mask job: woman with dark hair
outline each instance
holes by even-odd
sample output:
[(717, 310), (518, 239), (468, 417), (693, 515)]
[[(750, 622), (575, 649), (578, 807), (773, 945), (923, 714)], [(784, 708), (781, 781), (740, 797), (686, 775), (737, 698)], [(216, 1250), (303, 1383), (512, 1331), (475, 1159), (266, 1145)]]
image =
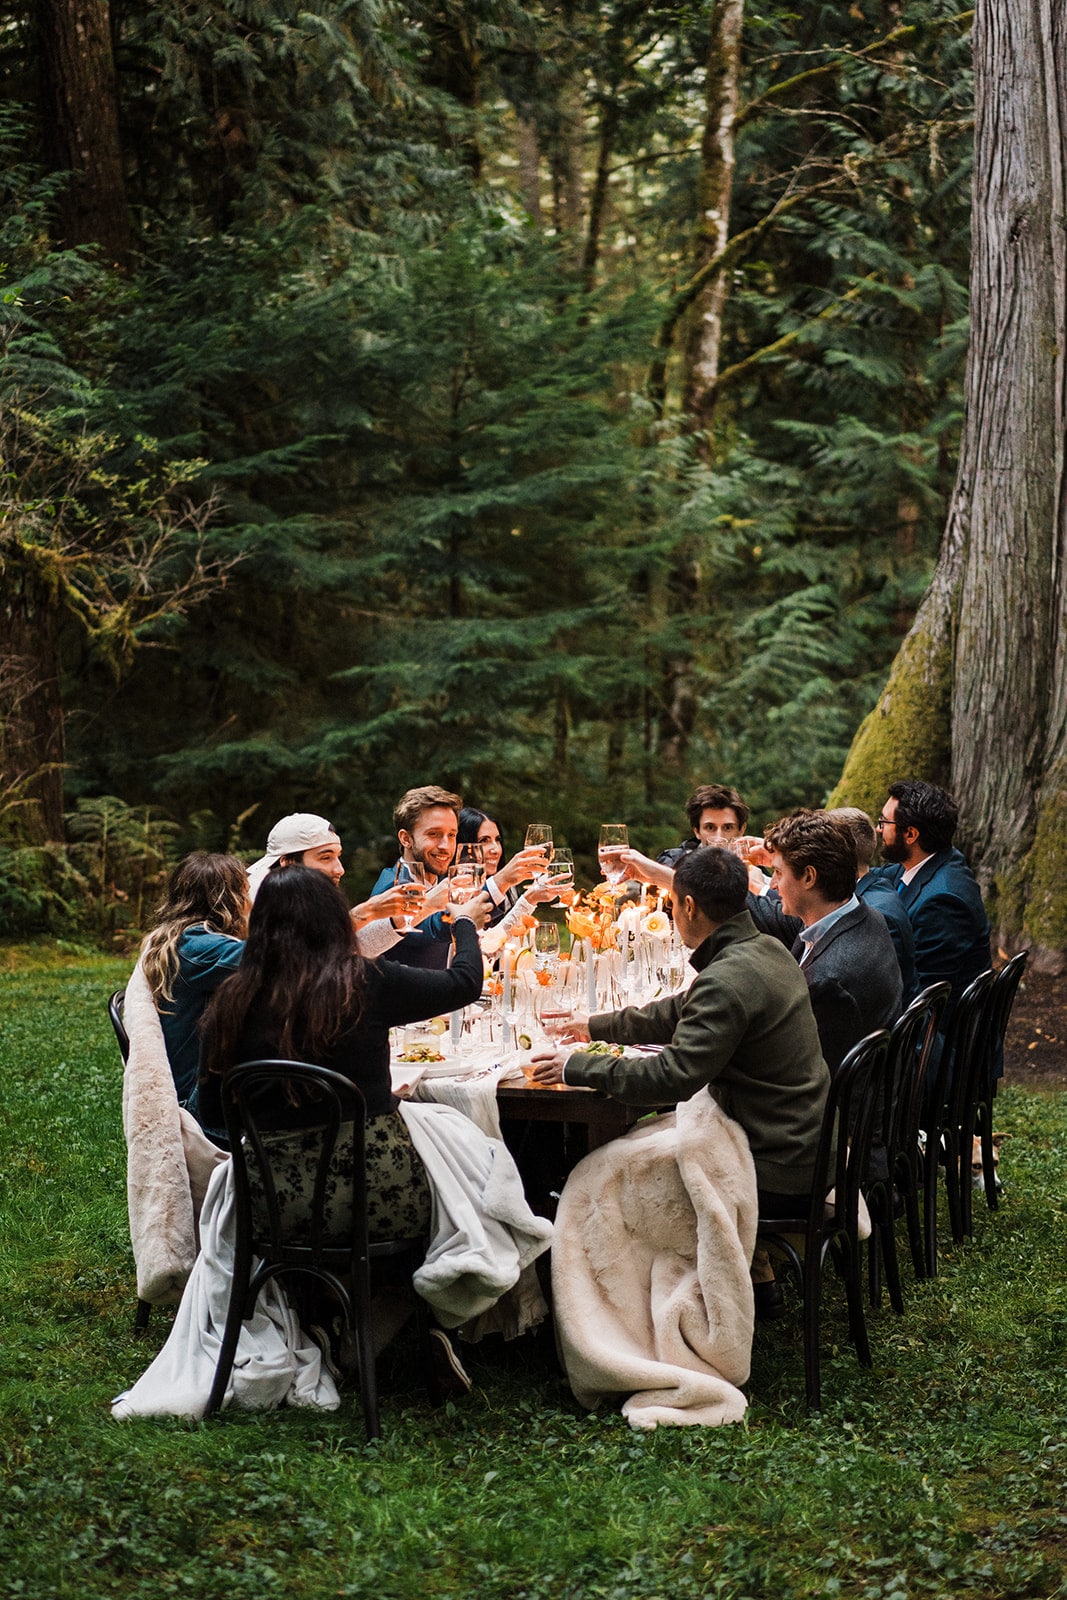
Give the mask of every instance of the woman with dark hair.
[[(266, 874), (254, 903), (243, 962), (215, 996), (203, 1019), (198, 1103), (205, 1121), (221, 1124), (224, 1075), (234, 1064), (253, 1059), (300, 1059), (337, 1071), (359, 1086), (367, 1106), (366, 1158), (370, 1239), (425, 1234), (430, 1222), (430, 1194), (426, 1178), (391, 1090), (388, 1029), (454, 1010), (475, 1000), (482, 990), (483, 965), (472, 908), (452, 907), (455, 952), (452, 967), (439, 971), (407, 967), (388, 960), (368, 962), (359, 954), (348, 907), (338, 888), (321, 872), (299, 865)], [(291, 1201), (298, 1208), (304, 1191), (301, 1129), (315, 1123), (315, 1105), (278, 1106), (279, 1119), (292, 1128)], [(334, 1225), (343, 1230), (346, 1220), (344, 1198), (340, 1195)]]
[(196, 1086), (199, 1049), (198, 1023), (212, 994), (238, 966), (242, 958), (250, 902), (247, 870), (235, 856), (197, 852), (185, 858), (172, 872), (155, 928), (144, 939), (139, 960), (160, 1016), (163, 1037), (180, 1106), (188, 1103)]
[[(486, 872), (485, 890), (493, 904), (487, 927), (495, 928), (507, 918), (507, 932), (533, 910), (534, 905), (555, 899), (558, 886), (536, 888), (532, 885), (520, 896), (517, 885), (544, 868), (544, 849), (539, 846), (520, 851), (502, 867), (504, 852), (501, 831), (496, 821), (479, 809), (464, 806), (459, 813), (457, 845), (467, 843), (481, 845)], [(483, 938), (483, 948), (488, 952), (499, 947), (500, 938), (491, 938), (487, 944)]]

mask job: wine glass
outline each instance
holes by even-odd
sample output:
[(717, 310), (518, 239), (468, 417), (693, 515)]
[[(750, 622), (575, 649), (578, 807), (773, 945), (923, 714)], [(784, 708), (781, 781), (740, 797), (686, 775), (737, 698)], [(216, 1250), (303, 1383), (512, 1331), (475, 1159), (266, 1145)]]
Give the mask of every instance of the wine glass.
[(557, 890), (556, 899), (564, 905), (572, 904), (574, 900), (574, 866), (573, 855), (570, 849), (554, 846), (548, 870), (535, 880), (539, 885), (547, 883)]
[(484, 865), (472, 862), (451, 864), (447, 872), (449, 886), (448, 895), (449, 903), (462, 904), (470, 900), (483, 888), (485, 880), (485, 870)]
[[(553, 836), (552, 826), (545, 823), (531, 823), (527, 828), (525, 838), (525, 848), (529, 849), (537, 847), (551, 847)], [(545, 850), (545, 854), (551, 854), (550, 848)]]
[(458, 866), (465, 865), (484, 866), (484, 847), (483, 843), (475, 841), (456, 844), (452, 866)]
[(545, 989), (539, 999), (537, 1010), (539, 1024), (547, 1038), (554, 1041), (560, 1039), (568, 1030), (573, 1020), (573, 1010), (564, 997), (554, 987)]
[(408, 931), (414, 929), (422, 918), (422, 903), (426, 893), (436, 880), (425, 863), (401, 860), (398, 864), (393, 881), (404, 889), (407, 904), (399, 923), (401, 929)]
[(619, 858), (621, 851), (629, 847), (628, 829), (626, 825), (618, 823), (608, 823), (601, 826), (599, 835), (598, 856), (600, 870), (608, 884), (615, 885), (624, 880), (626, 870)]
[(536, 966), (543, 969), (553, 966), (558, 959), (560, 950), (559, 927), (554, 923), (539, 923), (534, 931), (534, 950)]

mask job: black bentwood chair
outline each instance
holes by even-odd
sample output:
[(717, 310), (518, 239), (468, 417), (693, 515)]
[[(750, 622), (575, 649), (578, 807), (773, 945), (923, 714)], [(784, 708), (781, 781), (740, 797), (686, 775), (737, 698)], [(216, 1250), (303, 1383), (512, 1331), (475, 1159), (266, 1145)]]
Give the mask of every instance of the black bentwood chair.
[[(215, 1377), (204, 1416), (210, 1416), (222, 1406), (236, 1353), (242, 1322), (252, 1316), (260, 1289), (272, 1278), (301, 1274), (326, 1284), (338, 1301), (346, 1324), (353, 1329), (367, 1438), (381, 1437), (370, 1319), (372, 1259), (409, 1255), (414, 1269), (425, 1252), (425, 1240), (405, 1238), (373, 1243), (368, 1242), (365, 1173), (365, 1103), (359, 1089), (345, 1076), (312, 1064), (260, 1059), (237, 1066), (226, 1074), (223, 1086), (224, 1116), (231, 1149), (236, 1219), (234, 1273)], [(271, 1152), (280, 1149), (272, 1135), (285, 1135), (290, 1148), (293, 1134), (315, 1135), (305, 1156), (310, 1191), (299, 1218), (286, 1217)], [(351, 1226), (342, 1234), (330, 1232), (328, 1189), (346, 1181), (351, 1173)], [(293, 1129), (289, 1118), (282, 1127), (276, 1108), (281, 1104), (313, 1108), (314, 1127)], [(431, 1394), (433, 1389), (425, 1309), (416, 1296), (424, 1365)], [(278, 1154), (279, 1168), (287, 1156)]]
[(923, 1157), (924, 1223), (927, 1276), (934, 1277), (937, 1271), (937, 1223), (938, 1169), (943, 1168), (951, 1234), (956, 1243), (963, 1240), (963, 1188), (970, 1185), (971, 1154), (976, 1102), (986, 1056), (986, 1019), (994, 974), (991, 969), (977, 976), (954, 1005), (932, 1083), (928, 1076), (924, 1125), (926, 1139)]
[(902, 1211), (905, 1215), (914, 1270), (917, 1280), (927, 1276), (920, 1208), (923, 1174), (920, 1134), (926, 1077), (952, 987), (945, 981), (924, 989), (898, 1018), (891, 1031), (888, 1064), (880, 1112), (877, 1117), (870, 1169), (864, 1191), (873, 1224), (868, 1251), (870, 1305), (880, 1306), (882, 1265), (893, 1308), (900, 1314), (904, 1310), (896, 1243), (896, 1221)]
[[(992, 1109), (1003, 1068), (1003, 1045), (1015, 998), (1027, 964), (1029, 952), (1023, 951), (1012, 958), (996, 976), (990, 989), (984, 1024), (985, 1040), (985, 1056), (974, 1103), (972, 1133), (980, 1141), (983, 1184), (988, 1207), (995, 1210), (998, 1204), (997, 1179), (992, 1139)], [(962, 1189), (964, 1230), (971, 1234), (972, 1206), (971, 1187), (964, 1172)]]
[(831, 1081), (817, 1153), (809, 1214), (792, 1219), (759, 1218), (756, 1235), (798, 1283), (802, 1299), (806, 1399), (810, 1409), (820, 1408), (819, 1313), (823, 1272), (830, 1257), (844, 1282), (847, 1297), (850, 1335), (861, 1364), (872, 1366), (865, 1319), (858, 1220), (861, 1186), (868, 1169), (876, 1109), (881, 1102), (891, 1034), (883, 1029), (866, 1036), (847, 1054)]
[[(129, 1060), (130, 1042), (124, 1019), (125, 989), (119, 989), (110, 995), (107, 1003), (108, 1015), (117, 1040), (124, 1066)], [(150, 1302), (138, 1299), (134, 1322), (134, 1333), (137, 1338), (143, 1335), (148, 1328), (152, 1307)]]

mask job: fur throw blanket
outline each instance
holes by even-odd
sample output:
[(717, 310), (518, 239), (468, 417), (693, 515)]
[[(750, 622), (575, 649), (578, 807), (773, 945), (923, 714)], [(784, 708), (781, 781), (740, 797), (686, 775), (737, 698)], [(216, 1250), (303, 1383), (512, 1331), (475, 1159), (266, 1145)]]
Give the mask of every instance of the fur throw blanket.
[(131, 1043), (123, 1081), (123, 1121), (127, 1147), (127, 1192), (131, 1241), (135, 1260), (138, 1298), (156, 1304), (178, 1302), (198, 1252), (197, 1221), (214, 1167), (229, 1158), (206, 1137), (190, 1113), (179, 1107), (156, 1005), (139, 963), (126, 985), (123, 1020)]
[(622, 1411), (634, 1428), (689, 1424), (717, 1425), (741, 1419), (747, 1405), (739, 1387), (749, 1375), (754, 1313), (749, 1267), (755, 1243), (757, 1215), (756, 1176), (745, 1133), (703, 1089), (674, 1112), (637, 1125), (626, 1135), (592, 1152), (570, 1173), (558, 1208), (552, 1254), (553, 1297), (561, 1355), (575, 1397), (590, 1410), (605, 1396), (629, 1395)]

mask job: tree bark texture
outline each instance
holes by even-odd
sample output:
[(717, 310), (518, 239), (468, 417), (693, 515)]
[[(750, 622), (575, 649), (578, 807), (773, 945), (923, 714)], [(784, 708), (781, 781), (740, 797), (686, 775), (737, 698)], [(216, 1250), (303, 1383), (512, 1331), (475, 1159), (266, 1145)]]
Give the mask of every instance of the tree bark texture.
[[(1065, 482), (1067, 285), (1067, 16), (1060, 0), (981, 0), (975, 12), (976, 144), (972, 233), (971, 330), (960, 460), (940, 561), (930, 590), (893, 668), (882, 702), (858, 733), (835, 798), (847, 792), (878, 806), (889, 774), (941, 777), (947, 748), (949, 781), (960, 802), (963, 838), (1004, 942), (1031, 942), (1051, 965), (1067, 950), (1067, 613), (1063, 567), (1067, 550), (1067, 486)], [(924, 717), (942, 726), (930, 731), (926, 760), (920, 748)], [(894, 726), (894, 695), (900, 690), (901, 715)]]
[(120, 144), (117, 88), (107, 0), (37, 0), (36, 17), (41, 53), (41, 93), (47, 160), (54, 171), (72, 174), (59, 199), (60, 242), (65, 246), (96, 245), (106, 260), (124, 268), (130, 259), (131, 241)]
[[(735, 125), (737, 116), (744, 0), (716, 0), (711, 16), (706, 82), (706, 107), (697, 198), (697, 222), (694, 246), (694, 273), (723, 252), (728, 240), (731, 196), (735, 162)], [(719, 271), (706, 281), (693, 309), (686, 342), (682, 388), (683, 408), (695, 426), (704, 430), (710, 425), (718, 374), (723, 315), (727, 292), (727, 275)]]

